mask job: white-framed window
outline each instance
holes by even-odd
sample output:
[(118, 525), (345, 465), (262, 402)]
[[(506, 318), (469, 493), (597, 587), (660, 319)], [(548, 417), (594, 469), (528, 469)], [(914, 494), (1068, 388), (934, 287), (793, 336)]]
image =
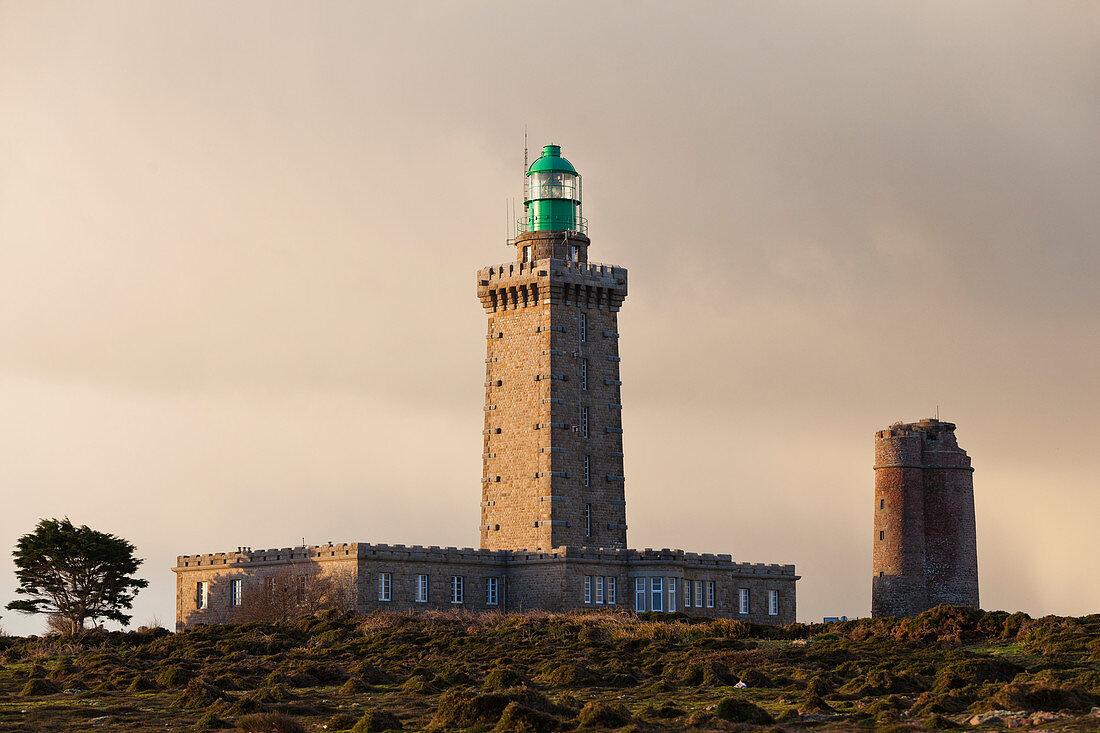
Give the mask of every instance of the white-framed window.
[(678, 592), (677, 583), (677, 578), (670, 577), (667, 580), (668, 600), (667, 611), (671, 613), (676, 611), (677, 597)]
[(198, 581), (196, 588), (196, 601), (198, 609), (207, 609), (209, 605), (209, 581)]
[(604, 602), (604, 578), (601, 576), (595, 576), (595, 582), (596, 586), (595, 591), (595, 603), (601, 606)]
[(586, 313), (582, 312), (579, 315), (579, 338), (580, 342), (585, 342), (587, 339), (587, 324)]
[(584, 604), (591, 604), (592, 600), (592, 576), (584, 576)]
[(581, 366), (581, 381), (583, 390), (588, 390), (588, 359), (582, 359)]
[(646, 609), (646, 579), (642, 577), (638, 577), (635, 581), (635, 610), (638, 612), (644, 612)]
[(379, 601), (391, 602), (392, 596), (392, 573), (379, 573)]
[(499, 597), (498, 592), (498, 578), (490, 577), (486, 581), (486, 605), (491, 606), (497, 606)]
[(264, 587), (265, 597), (270, 601), (273, 597), (276, 589), (277, 581), (277, 577), (266, 577), (264, 580)]
[(715, 581), (707, 581), (707, 587), (706, 606), (709, 608), (713, 608), (715, 604), (716, 585)]
[(588, 438), (589, 436), (589, 408), (586, 406), (582, 408), (582, 433), (583, 437)]
[(590, 487), (591, 465), (591, 457), (586, 454), (584, 462), (584, 484), (586, 487)]
[(775, 616), (779, 614), (779, 595), (777, 590), (768, 590), (768, 599), (769, 615)]
[(576, 245), (570, 245), (570, 261), (577, 262), (579, 258), (579, 247)]
[(525, 263), (531, 262), (531, 245), (525, 245), (522, 249), (522, 261)]
[(749, 589), (745, 588), (739, 588), (739, 614), (748, 614), (750, 610), (750, 602)]
[(592, 511), (591, 504), (585, 504), (585, 522), (586, 536), (591, 536), (592, 532)]
[(684, 595), (683, 604), (684, 608), (688, 608), (692, 607), (692, 596), (693, 580), (684, 580)]
[(231, 580), (231, 605), (235, 607), (242, 605), (243, 591), (243, 581), (240, 579)]
[(428, 602), (429, 582), (428, 574), (417, 574), (415, 591), (416, 589), (415, 601), (419, 603), (424, 603)]
[(650, 577), (651, 593), (651, 611), (663, 611), (663, 578), (659, 577)]
[(616, 577), (606, 577), (606, 602), (608, 605), (612, 605), (616, 604)]
[(451, 604), (463, 604), (463, 576), (451, 576)]
[(697, 580), (694, 582), (695, 602), (695, 607), (703, 607), (703, 581)]

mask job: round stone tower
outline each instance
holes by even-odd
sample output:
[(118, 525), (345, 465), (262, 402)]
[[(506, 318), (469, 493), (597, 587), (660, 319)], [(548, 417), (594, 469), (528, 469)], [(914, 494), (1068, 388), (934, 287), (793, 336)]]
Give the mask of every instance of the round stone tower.
[(930, 418), (916, 423), (896, 424), (875, 434), (875, 487), (872, 616), (912, 616), (940, 604), (978, 607), (976, 536), (971, 458), (957, 445), (954, 424)]

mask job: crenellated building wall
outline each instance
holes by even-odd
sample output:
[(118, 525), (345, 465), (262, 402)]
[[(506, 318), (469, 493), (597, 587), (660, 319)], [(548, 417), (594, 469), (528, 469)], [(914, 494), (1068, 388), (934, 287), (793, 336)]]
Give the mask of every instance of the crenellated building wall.
[[(764, 624), (789, 624), (796, 619), (795, 566), (734, 562), (729, 555), (699, 554), (681, 550), (562, 547), (543, 552), (355, 543), (179, 556), (174, 571), (177, 577), (177, 630), (196, 625), (240, 621), (242, 605), (234, 603), (231, 581), (241, 581), (241, 602), (251, 593), (265, 593), (265, 579), (283, 575), (291, 568), (299, 575), (349, 573), (354, 574), (354, 607), (360, 614), (382, 609), (401, 611), (459, 609), (471, 611), (576, 610), (605, 608), (644, 611), (680, 612), (703, 617), (733, 617)], [(417, 601), (417, 576), (427, 576), (427, 598)], [(462, 577), (462, 595), (458, 601), (453, 597), (453, 580)], [(490, 579), (496, 580), (496, 602), (491, 604), (487, 591)], [(199, 583), (206, 583), (206, 606), (201, 608)], [(742, 614), (741, 591), (748, 591), (748, 609)], [(659, 585), (660, 607), (652, 596)]]

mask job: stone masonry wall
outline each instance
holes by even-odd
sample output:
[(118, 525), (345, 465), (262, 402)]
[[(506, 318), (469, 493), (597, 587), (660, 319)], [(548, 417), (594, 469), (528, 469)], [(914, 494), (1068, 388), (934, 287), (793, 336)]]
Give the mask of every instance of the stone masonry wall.
[(972, 470), (969, 457), (956, 443), (953, 424), (931, 419), (917, 423), (894, 425), (875, 434), (875, 490), (872, 601), (872, 616), (912, 616), (942, 603), (978, 607), (977, 565)]
[[(564, 545), (626, 547), (626, 530), (617, 321), (617, 313), (626, 294), (626, 270), (618, 267), (552, 258), (487, 267), (478, 272), (478, 295), (488, 316), (481, 522), (481, 546), (486, 549), (543, 550)], [(517, 239), (517, 252), (530, 245), (536, 254), (561, 254), (571, 240), (558, 233), (531, 233)], [(587, 258), (587, 238), (572, 236), (584, 244), (578, 255)]]
[[(676, 611), (696, 616), (738, 618), (765, 624), (793, 623), (796, 609), (794, 566), (736, 563), (727, 555), (702, 555), (675, 550), (590, 550), (565, 546), (550, 552), (518, 552), (359, 543), (185, 556), (177, 558), (177, 630), (196, 625), (240, 621), (239, 608), (231, 605), (230, 580), (242, 579), (244, 594), (264, 592), (264, 578), (284, 572), (288, 566), (308, 566), (321, 572), (355, 570), (357, 592), (355, 607), (360, 614), (379, 610), (412, 611), (425, 609), (505, 612), (537, 609), (556, 611), (612, 609)], [(198, 608), (196, 587), (200, 580), (211, 583), (207, 608)], [(423, 602), (416, 600), (417, 575), (428, 577), (428, 598)], [(661, 579), (661, 608), (653, 607), (653, 578)], [(453, 602), (453, 577), (462, 577), (462, 602)], [(740, 613), (740, 589), (749, 590), (749, 613)], [(497, 582), (496, 604), (491, 604), (486, 593), (490, 577)], [(647, 590), (639, 607), (634, 589), (640, 577)], [(383, 574), (388, 574), (389, 600), (382, 598)], [(778, 607), (769, 609), (769, 591), (777, 593)], [(614, 603), (609, 595), (611, 577), (615, 579)]]

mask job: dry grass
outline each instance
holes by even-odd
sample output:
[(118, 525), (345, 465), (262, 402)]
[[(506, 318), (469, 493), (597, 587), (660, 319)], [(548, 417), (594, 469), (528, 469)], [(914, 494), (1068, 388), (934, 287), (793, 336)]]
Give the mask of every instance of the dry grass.
[(942, 728), (990, 708), (1008, 704), (1041, 710), (1063, 705), (1068, 710), (1057, 725), (1072, 730), (1090, 729), (1089, 706), (1100, 703), (1100, 617), (1039, 619), (952, 609), (936, 609), (914, 619), (766, 628), (734, 620), (692, 619), (679, 614), (557, 613), (380, 612), (364, 616), (329, 612), (277, 624), (260, 623), (198, 628), (176, 635), (159, 628), (125, 634), (90, 631), (71, 639), (0, 639), (0, 731), (85, 729), (162, 730), (167, 727), (202, 730), (281, 717), (308, 730), (370, 718), (360, 729), (399, 724), (406, 730), (449, 730), (468, 724), (479, 730), (602, 730), (629, 724), (637, 730), (727, 730), (772, 719), (786, 729), (858, 730), (919, 723)]

